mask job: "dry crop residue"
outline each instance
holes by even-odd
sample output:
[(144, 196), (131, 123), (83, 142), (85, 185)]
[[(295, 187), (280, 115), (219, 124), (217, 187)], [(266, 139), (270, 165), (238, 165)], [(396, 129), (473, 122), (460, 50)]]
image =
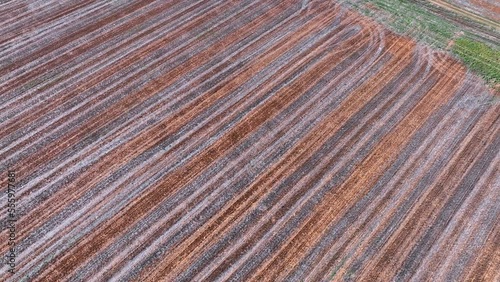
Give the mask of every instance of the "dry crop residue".
[[(3, 263), (0, 281), (235, 281), (410, 280), (463, 280), (494, 281), (499, 279), (500, 197), (500, 104), (496, 96), (456, 60), (395, 34), (368, 19), (331, 1), (147, 1), (38, 1), (22, 6), (18, 0), (0, 4), (0, 108), (0, 171), (15, 170), (17, 187), (16, 260), (15, 275)], [(9, 253), (8, 244), (1, 244), (2, 255)], [(6, 202), (7, 195), (2, 193), (0, 201)], [(7, 188), (7, 176), (0, 183)]]

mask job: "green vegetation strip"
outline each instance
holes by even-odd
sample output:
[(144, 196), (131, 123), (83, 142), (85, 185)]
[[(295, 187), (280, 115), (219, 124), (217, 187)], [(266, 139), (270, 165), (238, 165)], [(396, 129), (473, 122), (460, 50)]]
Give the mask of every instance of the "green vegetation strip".
[(500, 83), (500, 51), (496, 50), (485, 44), (465, 37), (462, 37), (454, 41), (456, 42), (453, 46), (453, 51), (468, 67), (481, 75), (488, 83), (496, 84)]

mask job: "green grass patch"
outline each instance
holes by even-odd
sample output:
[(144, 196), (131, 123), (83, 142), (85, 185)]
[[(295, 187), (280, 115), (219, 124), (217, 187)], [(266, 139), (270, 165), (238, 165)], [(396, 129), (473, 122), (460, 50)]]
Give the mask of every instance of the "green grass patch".
[(488, 82), (494, 85), (500, 83), (500, 50), (492, 48), (484, 43), (465, 37), (461, 37), (456, 39), (452, 50), (468, 67), (480, 75)]

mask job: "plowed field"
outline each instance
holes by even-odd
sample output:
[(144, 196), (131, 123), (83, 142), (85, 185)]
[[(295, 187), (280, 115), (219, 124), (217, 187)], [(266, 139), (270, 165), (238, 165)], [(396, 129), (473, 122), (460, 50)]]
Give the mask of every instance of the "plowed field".
[[(7, 171), (15, 171), (15, 268), (3, 263), (0, 273), (1, 281), (319, 281), (330, 280), (385, 281), (498, 281), (500, 277), (500, 103), (496, 95), (455, 59), (393, 33), (373, 21), (332, 1), (150, 1), (12, 1), (0, 4), (0, 160), (1, 206), (7, 207)], [(5, 258), (10, 252), (8, 228), (1, 233), (1, 252)], [(5, 207), (0, 214), (3, 223), (9, 215)]]

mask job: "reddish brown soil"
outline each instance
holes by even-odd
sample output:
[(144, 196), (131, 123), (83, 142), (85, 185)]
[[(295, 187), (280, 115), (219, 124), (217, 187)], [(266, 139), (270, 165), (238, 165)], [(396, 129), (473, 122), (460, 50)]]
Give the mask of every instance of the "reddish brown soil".
[[(5, 263), (0, 274), (1, 281), (213, 281), (218, 280), (285, 281), (359, 280), (363, 281), (462, 280), (496, 281), (500, 275), (496, 266), (500, 261), (499, 236), (500, 166), (500, 106), (485, 86), (456, 60), (390, 32), (371, 21), (330, 1), (148, 1), (113, 2), (85, 1), (53, 1), (25, 6), (10, 2), (1, 5), (0, 52), (3, 59), (0, 70), (1, 171), (17, 171), (16, 274), (10, 274)], [(2, 243), (0, 250), (7, 255), (10, 246)], [(5, 190), (8, 178), (2, 176), (0, 183)], [(8, 201), (4, 192), (0, 201)], [(9, 238), (6, 229), (0, 235)]]

